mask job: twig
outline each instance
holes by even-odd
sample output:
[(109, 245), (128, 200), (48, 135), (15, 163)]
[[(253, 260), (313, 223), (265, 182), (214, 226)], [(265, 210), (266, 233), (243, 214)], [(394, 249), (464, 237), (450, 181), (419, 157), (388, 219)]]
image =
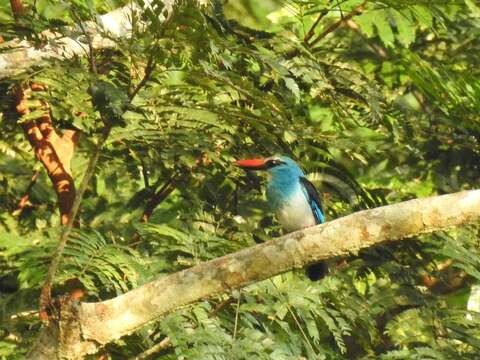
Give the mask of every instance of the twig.
[[(175, 181), (178, 176), (178, 173), (173, 173), (164, 185), (154, 194), (150, 198), (146, 205), (140, 221), (144, 222), (148, 222), (149, 219), (156, 207), (170, 195), (175, 189)], [(195, 168), (207, 165), (210, 163), (210, 160), (206, 159), (203, 153), (196, 161)], [(161, 182), (162, 178), (159, 178), (155, 184), (153, 188), (157, 188)]]
[(146, 168), (145, 163), (142, 158), (141, 160), (140, 158), (141, 165), (142, 177), (143, 175), (144, 184), (145, 188), (149, 188), (149, 178), (148, 171)]
[(341, 5), (338, 0), (336, 0), (336, 5), (339, 9), (340, 15), (343, 20), (344, 16)]
[(305, 35), (304, 39), (304, 43), (308, 44), (308, 42), (315, 34), (315, 29), (316, 27), (324, 16), (327, 14), (328, 14), (328, 10), (324, 9), (319, 13), (319, 15), (316, 20), (313, 24), (309, 30)]
[(173, 185), (173, 179), (170, 179), (152, 196), (146, 205), (144, 211), (142, 215), (141, 221), (148, 222), (149, 219), (156, 207), (171, 194), (175, 188)]
[(83, 35), (86, 37), (88, 46), (88, 51), (87, 55), (89, 62), (90, 70), (92, 74), (97, 74), (97, 68), (94, 56), (94, 49), (91, 35), (90, 34), (86, 29), (82, 21), (81, 20), (73, 10), (71, 13), (74, 18), (82, 31)]
[(36, 182), (40, 173), (40, 170), (36, 170), (32, 176), (29, 184), (26, 189), (24, 194), (20, 200), (17, 208), (12, 214), (13, 216), (17, 216), (21, 214), (23, 210), (27, 205), (29, 200), (30, 194), (31, 189), (32, 189)]
[(310, 349), (315, 356), (317, 355), (310, 340), (307, 336), (302, 327), (299, 321), (289, 305), (287, 305), (288, 310), (292, 316), (296, 324), (305, 340), (309, 346)]
[(317, 36), (310, 44), (308, 44), (311, 48), (330, 33), (334, 31), (346, 22), (351, 19), (355, 16), (362, 14), (367, 3), (367, 0), (365, 0), (362, 4), (358, 6), (351, 12), (344, 17), (340, 19), (336, 22), (334, 23)]
[(234, 330), (233, 334), (233, 338), (232, 340), (234, 341), (236, 337), (238, 326), (239, 309), (241, 296), (239, 295), (237, 302), (235, 317)]
[(129, 100), (131, 101), (137, 94), (142, 87), (146, 84), (155, 68), (156, 64), (154, 57), (155, 52), (153, 51), (152, 51), (146, 65), (145, 69), (145, 73), (142, 79), (133, 90), (129, 96)]
[(216, 316), (218, 313), (220, 311), (226, 306), (234, 301), (235, 300), (231, 297), (230, 297), (216, 305), (215, 308), (208, 313), (208, 317), (210, 318)]
[[(303, 337), (308, 345), (310, 349), (313, 354), (317, 355), (314, 348), (309, 339), (305, 333), (300, 323), (291, 308), (288, 304), (289, 300), (284, 295), (284, 301), (287, 305), (288, 310), (292, 316)], [(280, 291), (279, 288), (275, 282), (271, 279), (270, 278), (270, 282), (277, 291)]]
[(241, 297), (241, 293), (239, 293), (239, 298), (238, 296), (237, 302), (235, 316), (234, 329), (232, 337), (232, 345), (231, 343), (232, 349), (232, 359), (236, 359), (237, 358), (235, 355), (234, 349), (236, 337), (237, 335), (238, 325), (239, 313), (239, 309)]
[[(175, 189), (175, 181), (179, 174), (177, 173), (173, 173), (164, 185), (154, 194), (150, 198), (150, 199), (146, 205), (140, 221), (144, 222), (148, 222), (149, 219), (156, 207), (172, 193)], [(196, 161), (195, 168), (208, 165), (211, 161), (206, 158), (204, 152)], [(160, 177), (152, 188), (156, 189), (160, 184), (162, 179)]]
[(148, 349), (142, 353), (131, 359), (132, 360), (141, 360), (145, 359), (151, 355), (159, 352), (167, 348), (172, 346), (172, 343), (170, 337), (166, 337), (159, 342), (159, 343)]

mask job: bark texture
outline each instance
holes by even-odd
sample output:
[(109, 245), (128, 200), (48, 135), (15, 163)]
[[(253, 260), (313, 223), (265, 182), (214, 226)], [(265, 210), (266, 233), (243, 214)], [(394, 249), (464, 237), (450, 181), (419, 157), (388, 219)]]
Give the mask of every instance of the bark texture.
[(22, 15), (23, 15), (25, 10), (21, 0), (10, 0), (11, 9), (13, 14), (15, 18), (19, 17)]
[(35, 109), (32, 108), (30, 97), (32, 91), (43, 91), (47, 89), (39, 84), (29, 84), (31, 85), (16, 88), (15, 92), (16, 104), (16, 109), (19, 115), (27, 115), (36, 110), (41, 110), (44, 112), (35, 119), (26, 121), (21, 124), (26, 136), (30, 143), (38, 160), (43, 164), (51, 181), (57, 196), (61, 219), (61, 222), (64, 226), (68, 221), (69, 213), (75, 198), (75, 187), (70, 165), (75, 149), (79, 139), (79, 132), (74, 130), (65, 130), (61, 135), (54, 129), (47, 104), (43, 103), (38, 103)]
[[(71, 301), (61, 313), (68, 319), (66, 332), (74, 329), (73, 335), (53, 341), (46, 339), (31, 352), (30, 359), (52, 359), (51, 354), (62, 354), (63, 358), (74, 359), (82, 358), (85, 354), (95, 352), (100, 346), (130, 333), (178, 308), (223, 292), (227, 292), (296, 268), (300, 268), (317, 261), (356, 253), (361, 249), (387, 241), (404, 239), (421, 234), (432, 232), (475, 222), (480, 221), (480, 190), (472, 190), (453, 194), (413, 200), (360, 212), (304, 230), (295, 232), (259, 245), (210, 261), (180, 272), (165, 276), (143, 286), (110, 300), (94, 303), (78, 303)], [(61, 318), (59, 332), (46, 329), (44, 334), (51, 334), (49, 338), (63, 332)], [(44, 347), (55, 346), (50, 344), (57, 344), (58, 348), (48, 352)], [(42, 356), (47, 352), (50, 357)]]

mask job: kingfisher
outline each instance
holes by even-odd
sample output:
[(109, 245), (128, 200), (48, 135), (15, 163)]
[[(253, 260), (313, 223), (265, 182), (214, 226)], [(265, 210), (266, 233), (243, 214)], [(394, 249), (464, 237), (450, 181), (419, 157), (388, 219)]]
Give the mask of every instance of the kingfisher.
[[(234, 161), (236, 165), (244, 169), (253, 170), (266, 170), (269, 174), (269, 180), (266, 191), (267, 199), (271, 209), (275, 214), (283, 229), (288, 232), (292, 232), (319, 224), (324, 223), (325, 219), (320, 200), (319, 195), (315, 187), (305, 176), (302, 170), (295, 161), (288, 157), (278, 155), (269, 157)], [(307, 266), (306, 275), (313, 281), (323, 278), (329, 272), (324, 261)]]

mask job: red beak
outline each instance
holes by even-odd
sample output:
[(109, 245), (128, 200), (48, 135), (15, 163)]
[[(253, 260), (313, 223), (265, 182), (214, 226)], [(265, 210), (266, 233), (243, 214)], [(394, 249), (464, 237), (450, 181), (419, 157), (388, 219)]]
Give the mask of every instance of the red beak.
[(253, 159), (239, 160), (235, 161), (234, 164), (240, 167), (245, 169), (256, 170), (264, 170), (265, 168), (265, 159), (261, 158), (256, 158), (258, 159)]

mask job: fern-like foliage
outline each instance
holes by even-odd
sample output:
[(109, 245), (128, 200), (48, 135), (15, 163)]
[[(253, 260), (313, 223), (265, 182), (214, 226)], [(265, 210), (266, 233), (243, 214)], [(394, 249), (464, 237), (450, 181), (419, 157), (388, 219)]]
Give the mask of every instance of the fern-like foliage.
[[(38, 298), (60, 230), (56, 197), (47, 174), (42, 171), (30, 187), (32, 175), (41, 169), (22, 130), (20, 122), (36, 118), (38, 112), (19, 119), (11, 90), (17, 80), (48, 84), (48, 90), (32, 93), (32, 100), (47, 103), (57, 132), (74, 128), (83, 133), (70, 165), (76, 182), (85, 171), (93, 141), (104, 125), (88, 91), (93, 83), (106, 84), (123, 98), (143, 84), (119, 121), (124, 127), (114, 127), (99, 159), (94, 178), (82, 201), (78, 229), (68, 241), (54, 287), (55, 293), (65, 293), (70, 279), (77, 279), (89, 293), (85, 300), (102, 300), (121, 294), (148, 281), (283, 234), (263, 196), (265, 180), (261, 174), (247, 174), (232, 166), (233, 159), (282, 153), (297, 159), (321, 193), (327, 221), (352, 212), (399, 201), (478, 187), (480, 169), (479, 126), (480, 93), (478, 64), (480, 7), (473, 1), (349, 0), (312, 0), (175, 2), (173, 14), (165, 23), (160, 21), (164, 3), (154, 0), (145, 12), (132, 14), (131, 38), (108, 36), (116, 47), (94, 51), (94, 58), (82, 57), (50, 60), (0, 84), (1, 133), (0, 152), (0, 359), (22, 358), (40, 326), (36, 313)], [(478, 228), (471, 227), (375, 247), (345, 259), (332, 259), (333, 274), (319, 283), (310, 283), (299, 270), (184, 308), (106, 347), (111, 359), (132, 358), (169, 336), (172, 346), (151, 357), (165, 359), (480, 359), (478, 313), (469, 307), (470, 290), (479, 280)], [(98, 21), (98, 16), (126, 2), (78, 1), (73, 2), (25, 1), (27, 15), (14, 19), (7, 1), (0, 4), (0, 34), (3, 39), (29, 39), (39, 48), (45, 45), (41, 31), (48, 29), (88, 45), (79, 21)], [(98, 74), (88, 71), (94, 61)], [(0, 52), (13, 51), (0, 45)]]
[[(69, 240), (65, 249), (64, 256), (56, 282), (60, 285), (70, 279), (76, 279), (82, 283), (90, 296), (97, 298), (121, 294), (143, 283), (148, 277), (148, 272), (145, 263), (139, 253), (133, 249), (117, 243), (115, 239), (108, 240), (98, 232), (76, 230)], [(36, 246), (21, 250), (17, 253), (19, 270), (18, 277), (20, 288), (41, 288), (49, 265), (50, 257), (56, 243), (53, 239)]]

